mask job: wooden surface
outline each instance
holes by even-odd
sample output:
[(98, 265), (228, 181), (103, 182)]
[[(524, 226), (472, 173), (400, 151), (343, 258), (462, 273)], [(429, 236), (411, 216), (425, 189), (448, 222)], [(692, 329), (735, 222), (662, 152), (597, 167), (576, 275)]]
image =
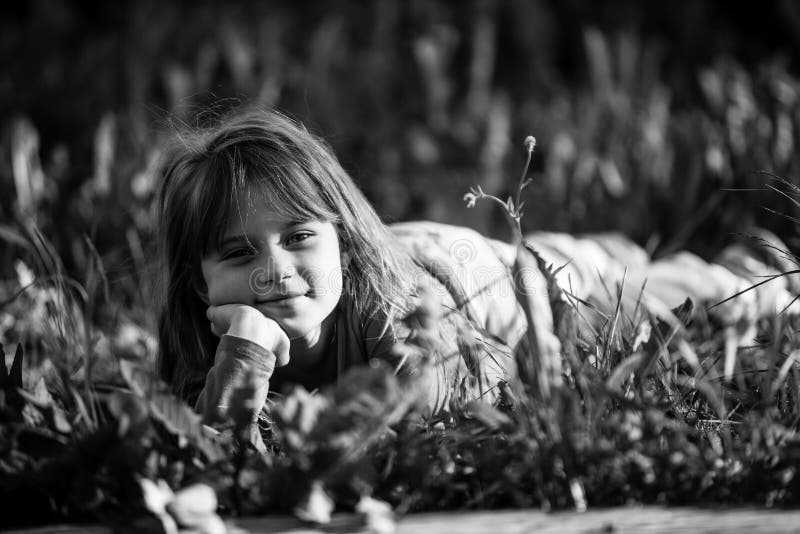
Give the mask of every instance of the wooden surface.
[[(467, 534), (488, 533), (495, 534), (604, 533), (716, 533), (720, 532), (763, 533), (800, 533), (800, 511), (741, 510), (675, 509), (645, 507), (641, 508), (618, 508), (577, 513), (571, 512), (547, 514), (537, 511), (453, 512), (409, 515), (399, 520), (396, 534), (424, 533), (429, 534)], [(300, 534), (367, 532), (353, 516), (336, 516), (331, 526), (313, 528), (287, 518), (265, 518), (240, 520), (235, 523), (249, 532), (258, 533), (274, 532)]]
[[(730, 532), (751, 533), (800, 533), (800, 511), (786, 511), (755, 509), (724, 510), (704, 509), (643, 507), (592, 510), (582, 513), (566, 512), (548, 514), (536, 511), (454, 512), (409, 515), (398, 520), (396, 534), (424, 533), (429, 534), (467, 534), (488, 533), (495, 534), (604, 533), (726, 533)], [(289, 517), (242, 518), (229, 521), (231, 534), (263, 533), (319, 534), (324, 533), (360, 533), (369, 532), (357, 516), (342, 514), (335, 516), (331, 524), (323, 526), (311, 526)], [(95, 526), (81, 526), (71, 525), (12, 531), (27, 534), (57, 533), (66, 534), (82, 533), (101, 534), (111, 533), (111, 529)]]

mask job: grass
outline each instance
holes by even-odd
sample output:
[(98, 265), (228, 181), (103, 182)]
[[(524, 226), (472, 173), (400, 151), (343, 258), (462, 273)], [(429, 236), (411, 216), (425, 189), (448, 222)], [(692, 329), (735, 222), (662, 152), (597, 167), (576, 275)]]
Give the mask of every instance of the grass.
[[(519, 246), (516, 269), (538, 264), (545, 301), (527, 301), (532, 292), (516, 288), (534, 326), (530, 350), (517, 360), (521, 373), (497, 385), (503, 392), (495, 405), (454, 395), (448, 412), (425, 417), (413, 379), (395, 377), (388, 368), (374, 367), (352, 370), (338, 385), (313, 396), (300, 389), (271, 408), (273, 422), (266, 432), (269, 454), (264, 456), (247, 446), (246, 425), (231, 412), (232, 427), (218, 434), (200, 425), (198, 416), (150, 374), (145, 353), (131, 347), (147, 338), (122, 346), (92, 320), (96, 303), (108, 298), (108, 279), (90, 240), (85, 242), (90, 263), (83, 281), (69, 278), (51, 244), (32, 224), (24, 233), (5, 228), (4, 236), (32, 251), (40, 277), (19, 262), (17, 280), (6, 281), (4, 310), (31, 336), (16, 348), (10, 369), (0, 368), (0, 495), (10, 511), (6, 521), (18, 525), (67, 520), (141, 521), (157, 516), (162, 522), (176, 515), (164, 504), (207, 494), (193, 488), (211, 486), (216, 497), (202, 517), (230, 514), (290, 513), (324, 523), (334, 506), (352, 510), (365, 498), (384, 500), (400, 513), (430, 510), (524, 507), (583, 510), (590, 507), (637, 503), (796, 506), (799, 493), (796, 465), (800, 444), (796, 431), (800, 416), (800, 371), (796, 315), (787, 312), (761, 316), (748, 323), (724, 324), (716, 309), (689, 301), (669, 312), (649, 306), (641, 290), (634, 300), (625, 299), (625, 275), (615, 288), (606, 282), (607, 306), (578, 300), (558, 285), (555, 271), (529, 246)], [(783, 181), (786, 196), (796, 202), (799, 190)], [(500, 202), (509, 209), (510, 221), (517, 225), (520, 208)], [(170, 494), (183, 487), (190, 497)], [(416, 321), (432, 329), (435, 321)]]

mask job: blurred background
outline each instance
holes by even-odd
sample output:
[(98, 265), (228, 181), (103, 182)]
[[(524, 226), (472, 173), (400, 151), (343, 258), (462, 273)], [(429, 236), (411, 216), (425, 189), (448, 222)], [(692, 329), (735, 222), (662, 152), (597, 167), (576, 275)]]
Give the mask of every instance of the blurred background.
[[(56, 268), (83, 281), (95, 276), (99, 294), (138, 324), (151, 324), (153, 219), (151, 208), (162, 136), (173, 122), (197, 123), (242, 101), (278, 107), (326, 138), (386, 221), (427, 219), (471, 226), (497, 238), (509, 237), (501, 212), (487, 202), (468, 211), (461, 197), (474, 184), (503, 198), (514, 191), (525, 161), (524, 138), (532, 134), (538, 141), (532, 165), (533, 184), (525, 191), (524, 229), (575, 232), (622, 231), (657, 257), (683, 247), (708, 258), (739, 233), (757, 224), (776, 233), (796, 248), (798, 209), (771, 174), (792, 182), (800, 180), (795, 152), (800, 138), (800, 3), (790, 0), (760, 2), (695, 0), (665, 2), (564, 0), (254, 1), (205, 2), (32, 0), (0, 6), (0, 201), (2, 278), (24, 279), (24, 267), (39, 273)], [(39, 235), (39, 245), (19, 239)]]

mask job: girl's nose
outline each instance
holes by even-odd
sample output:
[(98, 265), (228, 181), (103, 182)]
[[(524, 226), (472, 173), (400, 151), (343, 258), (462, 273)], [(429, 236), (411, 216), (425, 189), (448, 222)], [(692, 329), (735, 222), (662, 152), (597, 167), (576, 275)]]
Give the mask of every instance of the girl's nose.
[(266, 262), (255, 269), (251, 276), (251, 286), (256, 293), (268, 293), (283, 281), (292, 277), (296, 273), (296, 269), (292, 260), (291, 255), (283, 251), (268, 255)]

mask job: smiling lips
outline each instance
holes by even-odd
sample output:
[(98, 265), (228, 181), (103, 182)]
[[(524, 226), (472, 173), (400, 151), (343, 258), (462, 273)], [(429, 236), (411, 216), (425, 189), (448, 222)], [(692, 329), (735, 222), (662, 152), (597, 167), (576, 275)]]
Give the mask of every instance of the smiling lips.
[(288, 304), (295, 301), (298, 298), (305, 295), (305, 293), (301, 293), (291, 293), (280, 295), (276, 295), (271, 298), (265, 300), (259, 301), (258, 305), (275, 305)]

